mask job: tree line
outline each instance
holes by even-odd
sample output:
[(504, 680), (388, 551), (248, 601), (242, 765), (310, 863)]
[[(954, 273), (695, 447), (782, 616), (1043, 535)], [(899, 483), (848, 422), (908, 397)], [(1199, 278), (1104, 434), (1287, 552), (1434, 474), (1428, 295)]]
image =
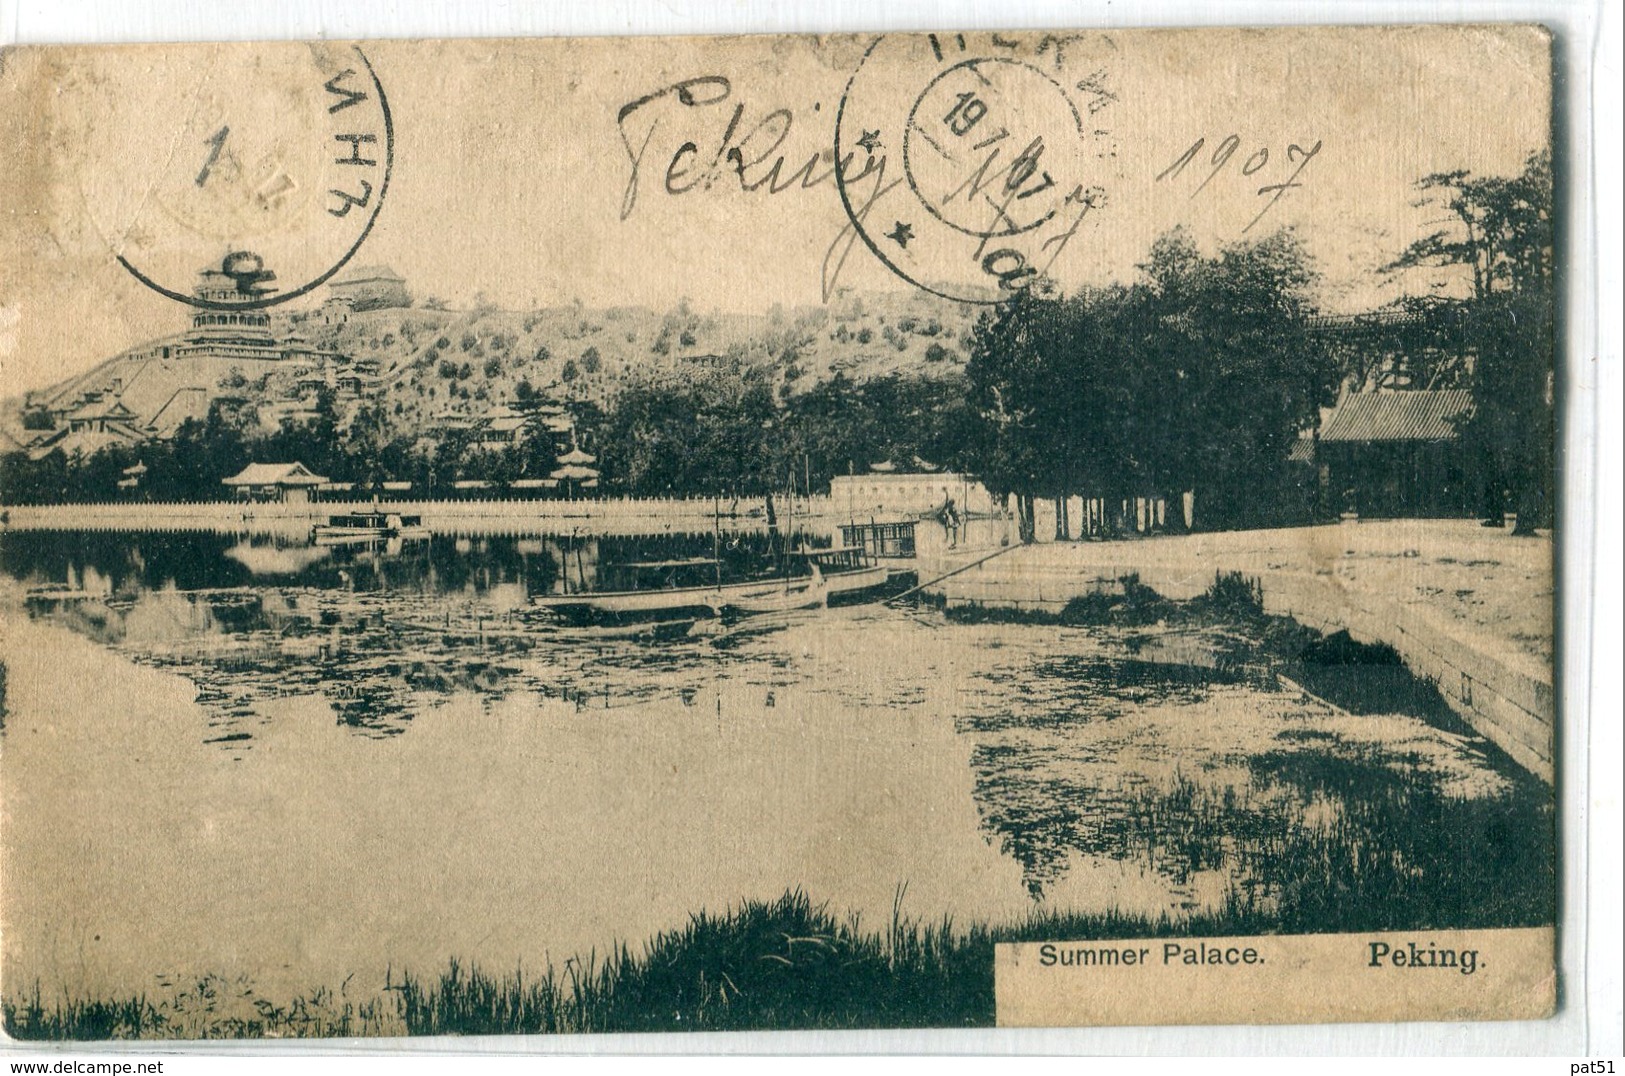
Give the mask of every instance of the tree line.
[(1157, 240), (1137, 281), (1063, 297), (1028, 288), (981, 317), (974, 329), (966, 369), (946, 377), (892, 376), (859, 383), (838, 376), (801, 393), (776, 395), (770, 369), (740, 365), (703, 370), (684, 380), (636, 385), (624, 391), (607, 414), (600, 441), (610, 487), (636, 494), (689, 493), (753, 496), (788, 487), (824, 490), (832, 477), (888, 463), (900, 471), (943, 468), (975, 473), (997, 497), (1015, 494), (1030, 527), (1033, 499), (1086, 495), (1117, 503), (1136, 496), (1166, 497), (1180, 505), (1184, 492), (1196, 490), (1200, 526), (1223, 527), (1274, 521), (1285, 513), (1286, 457), (1300, 430), (1315, 423), (1319, 407), (1334, 400), (1340, 370), (1306, 329), (1314, 277), (1300, 243), (1288, 231), (1203, 257), (1187, 234), (1178, 230)]
[[(12, 504), (95, 502), (115, 500), (212, 501), (231, 495), (221, 481), (241, 471), (250, 462), (299, 462), (334, 482), (354, 484), (359, 492), (376, 491), (386, 482), (410, 482), (416, 496), (452, 496), (457, 480), (481, 481), (500, 491), (521, 478), (545, 478), (557, 467), (557, 444), (543, 432), (500, 447), (481, 445), (479, 429), (446, 430), (434, 439), (400, 433), (381, 403), (364, 405), (343, 422), (330, 389), (319, 390), (309, 421), (287, 422), (273, 430), (263, 430), (251, 405), (216, 400), (204, 418), (184, 421), (172, 438), (135, 445), (113, 445), (92, 454), (67, 456), (57, 450), (35, 461), (22, 451), (0, 457), (0, 499)], [(590, 431), (602, 417), (594, 405), (581, 404), (578, 417)], [(127, 468), (142, 468), (135, 488), (120, 488)]]
[[(1115, 507), (1138, 497), (1166, 499), (1170, 526), (1182, 526), (1187, 493), (1193, 508), (1190, 523), (1207, 529), (1277, 523), (1297, 506), (1286, 459), (1300, 431), (1316, 423), (1319, 407), (1334, 401), (1340, 370), (1308, 328), (1314, 274), (1301, 244), (1290, 231), (1228, 246), (1212, 256), (1201, 255), (1188, 233), (1177, 229), (1156, 240), (1137, 280), (1062, 297), (1030, 289), (980, 319), (968, 368), (972, 406), (979, 418), (978, 473), (996, 495), (1015, 494), (1029, 538), (1035, 498), (1090, 497)], [(1107, 528), (1122, 522), (1108, 515)]]
[(1472, 390), (1475, 407), (1460, 425), (1461, 444), (1476, 481), (1480, 514), (1486, 524), (1501, 526), (1509, 512), (1516, 514), (1518, 533), (1552, 524), (1555, 514), (1556, 456), (1556, 267), (1552, 164), (1549, 151), (1532, 153), (1517, 176), (1476, 176), (1464, 170), (1433, 173), (1418, 180), (1419, 203), (1443, 212), (1436, 229), (1412, 242), (1384, 270), (1391, 273), (1438, 268), (1465, 273), (1471, 287), (1466, 297), (1450, 304), (1457, 324), (1457, 350), (1472, 360), (1461, 383)]
[[(780, 490), (824, 491), (833, 477), (887, 464), (899, 471), (946, 469), (975, 474), (999, 497), (1014, 495), (1029, 538), (1035, 500), (1081, 496), (1115, 507), (1143, 497), (1165, 501), (1169, 526), (1210, 529), (1302, 522), (1314, 514), (1314, 474), (1288, 463), (1293, 445), (1345, 387), (1471, 388), (1476, 406), (1461, 422), (1460, 438), (1488, 522), (1515, 510), (1522, 528), (1550, 521), (1553, 477), (1553, 268), (1550, 158), (1536, 154), (1519, 176), (1482, 178), (1456, 171), (1421, 178), (1421, 198), (1445, 210), (1444, 225), (1406, 247), (1384, 271), (1451, 268), (1470, 283), (1466, 295), (1412, 298), (1394, 306), (1384, 340), (1338, 338), (1316, 329), (1317, 272), (1290, 229), (1205, 253), (1179, 228), (1156, 239), (1133, 280), (1065, 295), (1035, 285), (982, 314), (971, 334), (967, 366), (854, 381), (841, 373), (792, 392), (793, 377), (773, 364), (736, 356), (626, 385), (604, 410), (576, 404), (581, 443), (598, 454), (604, 494), (758, 497)], [(554, 442), (539, 431), (512, 446), (481, 446), (475, 431), (448, 430), (429, 438), (399, 433), (381, 405), (369, 403), (343, 423), (325, 394), (312, 421), (266, 433), (249, 413), (219, 405), (166, 442), (106, 450), (84, 459), (8, 457), (0, 462), (4, 498), (11, 503), (109, 499), (126, 466), (144, 465), (140, 495), (159, 499), (214, 499), (223, 479), (251, 461), (300, 461), (335, 480), (367, 485), (408, 480), (422, 495), (444, 495), (457, 480), (476, 479), (500, 489), (521, 478), (544, 477), (556, 466)]]
[[(1032, 288), (980, 319), (968, 369), (977, 440), (966, 446), (971, 468), (998, 494), (1014, 494), (1030, 539), (1034, 498), (1056, 497), (1063, 526), (1066, 496), (1079, 494), (1119, 506), (1140, 495), (1193, 506), (1191, 525), (1204, 528), (1247, 527), (1306, 520), (1319, 513), (1313, 474), (1288, 463), (1294, 442), (1344, 390), (1468, 388), (1473, 405), (1456, 420), (1460, 457), (1485, 524), (1500, 526), (1511, 512), (1523, 534), (1553, 522), (1555, 480), (1555, 267), (1551, 159), (1538, 151), (1514, 177), (1476, 176), (1463, 169), (1421, 177), (1417, 205), (1443, 211), (1433, 230), (1407, 245), (1381, 272), (1445, 271), (1442, 290), (1404, 297), (1373, 320), (1398, 326), (1347, 343), (1322, 331), (1313, 303), (1317, 280), (1309, 258), (1290, 230), (1205, 255), (1178, 229), (1157, 239), (1136, 280), (1063, 298)], [(1465, 292), (1449, 288), (1449, 277), (1466, 280)]]
[(966, 399), (967, 382), (961, 374), (932, 377), (898, 374), (857, 382), (841, 374), (799, 393), (784, 393), (771, 367), (727, 362), (678, 381), (666, 379), (635, 384), (622, 391), (607, 412), (598, 435), (607, 489), (634, 495), (695, 494), (755, 498), (779, 490), (823, 491), (835, 475), (865, 473), (876, 463), (911, 470), (967, 463), (964, 448), (975, 420)]

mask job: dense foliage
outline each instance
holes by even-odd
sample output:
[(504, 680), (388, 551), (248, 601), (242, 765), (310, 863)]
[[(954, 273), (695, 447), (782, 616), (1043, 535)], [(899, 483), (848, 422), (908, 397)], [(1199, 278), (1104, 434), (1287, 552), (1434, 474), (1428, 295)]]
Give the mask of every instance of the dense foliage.
[(1528, 532), (1551, 521), (1555, 458), (1554, 393), (1555, 315), (1553, 193), (1550, 155), (1531, 154), (1520, 174), (1513, 177), (1477, 177), (1463, 170), (1429, 175), (1417, 181), (1425, 202), (1446, 212), (1441, 228), (1413, 242), (1387, 269), (1397, 271), (1428, 267), (1458, 270), (1470, 279), (1471, 295), (1457, 304), (1461, 350), (1474, 358), (1466, 383), (1473, 391), (1475, 409), (1462, 428), (1463, 444), (1479, 477), (1485, 521), (1499, 523), (1507, 509), (1517, 513), (1519, 531)]
[[(341, 425), (330, 394), (319, 397), (312, 422), (286, 423), (274, 431), (262, 431), (250, 410), (217, 402), (204, 420), (188, 420), (169, 441), (155, 441), (136, 446), (114, 445), (88, 456), (66, 457), (60, 450), (33, 461), (23, 452), (0, 457), (0, 499), (12, 504), (88, 502), (128, 499), (163, 501), (214, 501), (231, 496), (221, 482), (251, 462), (299, 462), (334, 482), (353, 482), (363, 490), (387, 481), (409, 481), (424, 496), (445, 496), (460, 478), (487, 482), (498, 488), (522, 477), (545, 477), (557, 466), (553, 441), (539, 436), (520, 444), (496, 449), (476, 447), (473, 430), (452, 430), (433, 440), (400, 434), (379, 406), (363, 407)], [(136, 489), (120, 489), (125, 467), (144, 466)], [(584, 403), (580, 412), (592, 420), (598, 412)]]
[[(729, 361), (682, 379), (635, 380), (617, 395), (606, 412), (583, 400), (572, 404), (581, 446), (598, 455), (604, 491), (624, 495), (758, 497), (776, 489), (826, 490), (831, 477), (889, 462), (904, 470), (969, 462), (963, 449), (976, 432), (963, 376), (890, 375), (859, 383), (840, 374), (801, 393), (785, 394), (770, 368)], [(0, 460), (0, 497), (13, 504), (103, 501), (118, 498), (199, 501), (226, 497), (221, 481), (251, 461), (299, 461), (326, 477), (365, 489), (386, 481), (409, 481), (421, 496), (448, 496), (459, 479), (486, 482), (498, 495), (518, 479), (547, 477), (557, 465), (555, 440), (535, 430), (518, 445), (481, 446), (472, 430), (448, 430), (431, 439), (399, 434), (382, 407), (364, 407), (343, 424), (325, 396), (313, 421), (264, 432), (250, 413), (217, 405), (206, 420), (186, 423), (172, 441), (110, 448), (85, 458), (53, 453), (35, 462), (19, 452)], [(138, 490), (119, 490), (123, 469), (139, 463), (147, 468)], [(533, 390), (518, 403), (522, 409), (539, 400)]]
[(971, 400), (981, 420), (978, 472), (994, 491), (1024, 498), (1080, 495), (1116, 501), (1135, 496), (1165, 496), (1174, 504), (1185, 491), (1194, 492), (1195, 524), (1206, 528), (1270, 522), (1278, 516), (1288, 454), (1300, 430), (1315, 425), (1319, 407), (1333, 401), (1340, 372), (1307, 328), (1313, 274), (1301, 246), (1290, 232), (1227, 247), (1211, 258), (1201, 255), (1187, 234), (1175, 230), (1156, 241), (1138, 281), (1072, 296), (1022, 295), (982, 318), (976, 329), (970, 363)]
[(607, 415), (600, 438), (609, 488), (641, 495), (681, 493), (757, 496), (778, 489), (826, 490), (833, 475), (867, 471), (872, 464), (892, 463), (904, 471), (958, 462), (974, 418), (965, 402), (966, 385), (961, 377), (931, 378), (892, 375), (858, 383), (839, 374), (805, 392), (779, 397), (763, 368), (728, 363), (684, 382), (656, 381), (637, 383), (621, 393)]

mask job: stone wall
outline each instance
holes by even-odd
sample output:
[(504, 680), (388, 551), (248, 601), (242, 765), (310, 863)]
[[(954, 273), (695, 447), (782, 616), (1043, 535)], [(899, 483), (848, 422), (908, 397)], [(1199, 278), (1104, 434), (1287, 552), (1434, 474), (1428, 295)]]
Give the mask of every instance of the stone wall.
[[(1550, 673), (1532, 660), (1471, 636), (1465, 627), (1430, 618), (1415, 608), (1373, 593), (1355, 590), (1332, 578), (1279, 570), (1247, 571), (1242, 572), (1260, 582), (1265, 612), (1289, 617), (1323, 632), (1347, 631), (1356, 641), (1391, 645), (1412, 671), (1434, 683), (1447, 702), (1463, 720), (1533, 774), (1550, 784), (1554, 776), (1556, 703)], [(1141, 565), (1122, 555), (1093, 559), (1086, 567), (1030, 564), (1017, 556), (996, 558), (926, 589), (949, 604), (1058, 612), (1074, 597), (1120, 589), (1123, 577), (1132, 575), (1165, 597), (1184, 601), (1202, 594), (1227, 567), (1208, 563), (1197, 569)]]

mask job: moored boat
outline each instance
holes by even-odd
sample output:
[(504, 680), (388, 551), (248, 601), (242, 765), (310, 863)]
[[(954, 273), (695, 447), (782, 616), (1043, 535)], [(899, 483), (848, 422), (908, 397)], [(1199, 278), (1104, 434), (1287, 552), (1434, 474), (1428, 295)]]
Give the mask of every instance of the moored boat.
[(722, 596), (721, 611), (729, 613), (755, 614), (818, 607), (827, 604), (828, 594), (827, 584), (816, 563), (808, 575), (769, 580), (732, 590), (729, 594)]
[(431, 531), (421, 523), (421, 517), (377, 511), (342, 514), (330, 516), (326, 523), (313, 526), (311, 536), (317, 545), (330, 545), (372, 541), (395, 538), (406, 539), (421, 539), (430, 537)]
[(799, 553), (822, 578), (827, 600), (839, 600), (853, 597), (885, 585), (891, 577), (893, 570), (878, 562), (863, 549), (849, 546), (826, 549), (807, 549)]
[[(859, 549), (800, 550), (791, 556), (792, 570), (781, 574), (723, 583), (719, 561), (703, 558), (618, 565), (616, 569), (626, 588), (533, 597), (532, 603), (578, 620), (674, 618), (689, 615), (751, 614), (823, 606), (835, 595), (852, 595), (884, 584), (890, 575), (886, 568), (871, 563)], [(708, 573), (717, 575), (717, 581), (701, 582), (696, 577)]]

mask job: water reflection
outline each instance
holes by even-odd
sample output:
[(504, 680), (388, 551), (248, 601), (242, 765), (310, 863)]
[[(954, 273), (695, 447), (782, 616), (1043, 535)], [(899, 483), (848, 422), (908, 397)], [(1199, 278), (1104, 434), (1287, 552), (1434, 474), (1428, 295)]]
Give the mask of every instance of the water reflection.
[[(171, 700), (156, 687), (83, 690), (13, 650), (14, 717), (37, 735), (6, 735), (10, 869), (19, 879), (9, 957), (40, 973), (46, 938), (82, 949), (112, 922), (131, 940), (107, 975), (151, 975), (191, 952), (201, 972), (218, 970), (217, 938), (259, 955), (248, 969), (297, 968), (301, 987), (393, 961), (431, 969), (455, 953), (500, 966), (666, 929), (696, 909), (801, 886), (883, 922), (899, 882), (908, 881), (914, 915), (1006, 919), (1033, 906), (1166, 912), (1210, 905), (1258, 875), (1238, 841), (1276, 848), (1291, 833), (1334, 828), (1360, 787), (1330, 781), (1356, 761), (1485, 803), (1506, 795), (1514, 782), (1480, 739), (1403, 714), (1355, 716), (1280, 687), (1246, 638), (1204, 642), (1093, 628), (950, 623), (933, 610), (873, 606), (797, 612), (722, 639), (567, 627), (533, 605), (534, 596), (598, 586), (614, 563), (708, 557), (745, 572), (775, 553), (766, 536), (471, 536), (319, 549), (296, 537), (26, 532), (0, 535), (0, 594), (38, 623), (66, 628), (151, 670), (179, 674), (196, 696)], [(131, 901), (130, 886), (171, 894), (178, 870), (197, 877), (196, 898)], [(63, 925), (48, 895), (69, 891), (85, 922)], [(301, 849), (269, 868), (241, 849)], [(1193, 665), (1149, 660), (1188, 646)], [(115, 686), (137, 674), (88, 664)], [(120, 864), (117, 870), (73, 873), (81, 862)], [(246, 861), (263, 887), (241, 892)], [(59, 777), (95, 772), (94, 789)], [(51, 850), (84, 848), (70, 865)]]
[(606, 536), (587, 534), (516, 537), (497, 535), (437, 535), (427, 540), (392, 538), (335, 545), (314, 545), (307, 537), (276, 534), (234, 535), (210, 533), (21, 532), (0, 536), (0, 570), (33, 586), (62, 585), (106, 596), (165, 589), (192, 591), (275, 583), (294, 587), (440, 595), (462, 592), (484, 595), (506, 584), (517, 584), (523, 596), (616, 589), (620, 570), (635, 563), (695, 561), (711, 565), (725, 580), (759, 574), (782, 564), (786, 546), (828, 548), (832, 539), (822, 533), (796, 532), (787, 541), (767, 532)]
[(263, 722), (255, 701), (302, 693), (327, 699), (338, 723), (370, 736), (397, 736), (420, 708), (459, 693), (474, 693), (487, 705), (516, 688), (587, 705), (612, 706), (665, 690), (651, 679), (696, 667), (700, 648), (664, 627), (637, 627), (625, 632), (568, 627), (528, 602), (538, 594), (582, 592), (613, 584), (618, 563), (713, 555), (718, 573), (744, 574), (770, 562), (781, 545), (766, 534), (506, 537), (437, 536), (431, 539), (320, 547), (279, 536), (22, 532), (0, 540), (0, 569), (24, 586), (29, 614), (61, 624), (145, 663), (170, 668), (192, 679), (211, 718), (211, 740), (238, 758), (253, 748), (253, 729)]

